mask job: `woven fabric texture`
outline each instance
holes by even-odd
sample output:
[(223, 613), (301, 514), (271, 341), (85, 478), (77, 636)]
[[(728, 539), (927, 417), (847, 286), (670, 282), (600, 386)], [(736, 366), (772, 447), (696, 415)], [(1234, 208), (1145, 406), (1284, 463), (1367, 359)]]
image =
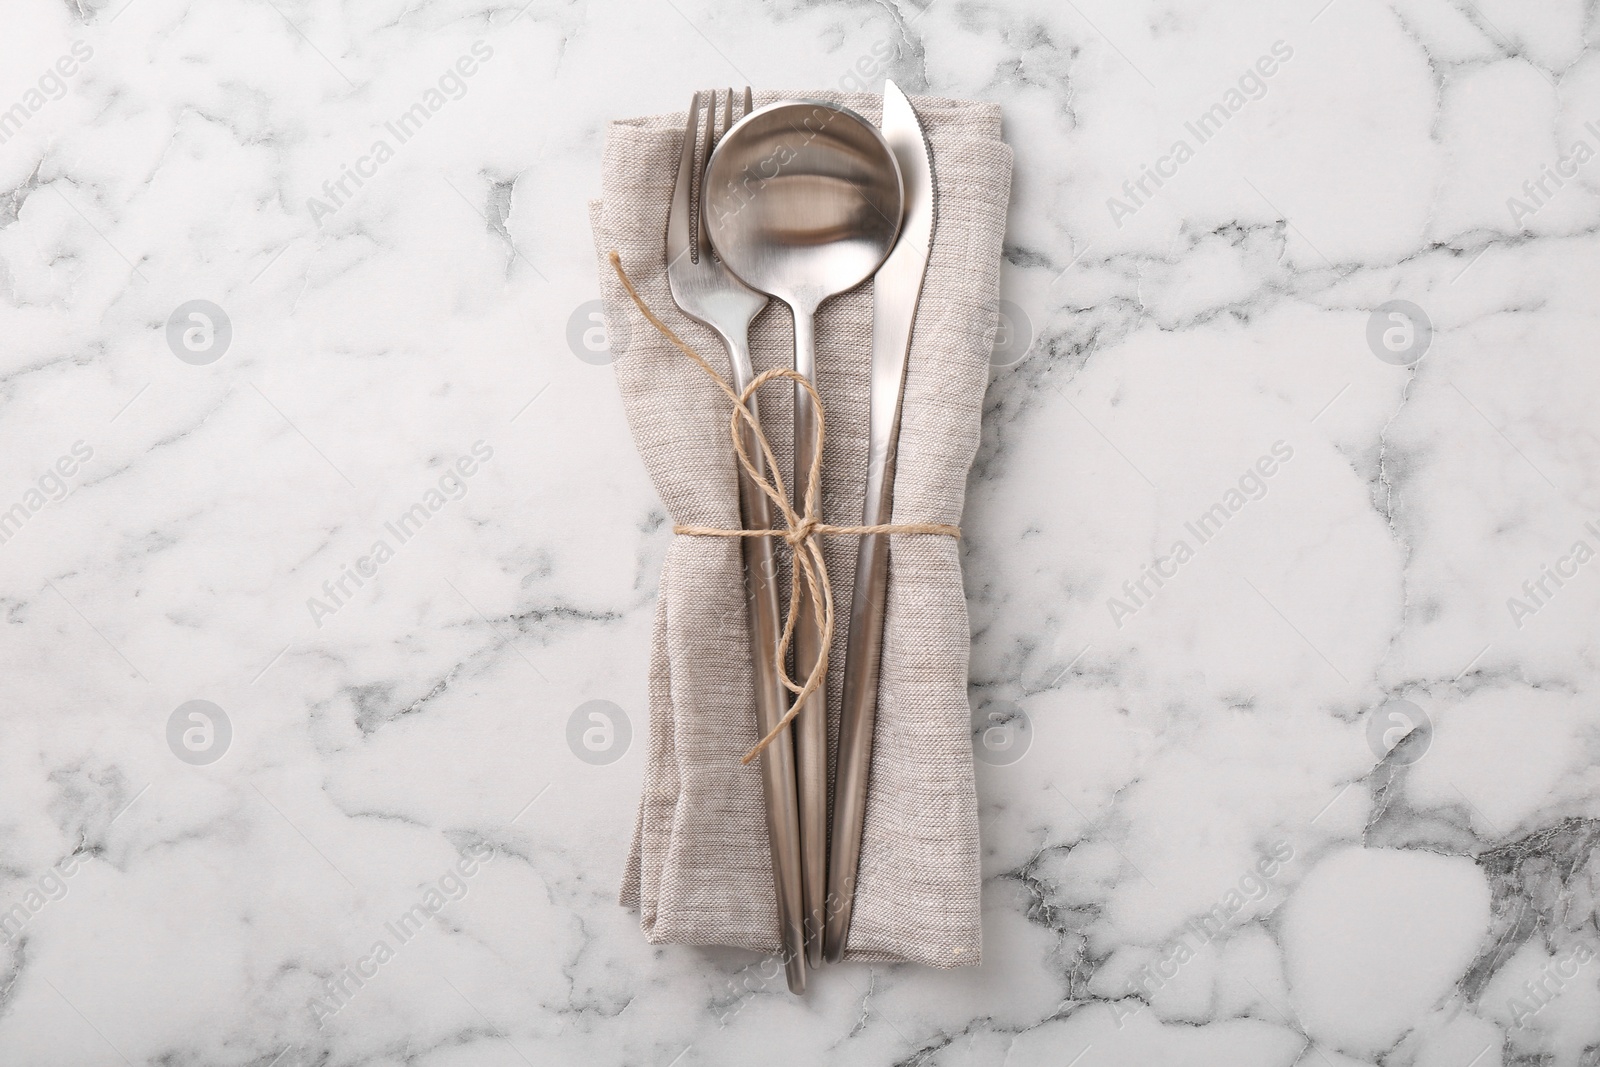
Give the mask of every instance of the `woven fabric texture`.
[[(757, 738), (740, 547), (735, 539), (675, 535), (666, 553), (650, 655), (648, 749), (641, 801), (621, 894), (653, 943), (714, 944), (775, 953), (780, 947), (758, 765), (739, 762)], [(893, 538), (875, 745), (857, 896), (847, 956), (863, 960), (908, 960), (944, 968), (977, 963), (980, 955), (980, 872), (967, 677), (970, 640), (957, 541), (942, 536), (898, 535)], [(960, 522), (969, 467), (976, 451), (998, 306), (998, 275), (1013, 160), (994, 104), (912, 97), (934, 157), (937, 221), (906, 377), (892, 522)], [(644, 320), (617, 281), (606, 258), (613, 248), (651, 308), (727, 377), (727, 357), (714, 334), (676, 309), (665, 274), (664, 237), (686, 114), (682, 112), (611, 123), (604, 152), (602, 197), (589, 207), (619, 389), (638, 451), (672, 524), (737, 527), (739, 510), (726, 397)], [(817, 319), (818, 385), (826, 414), (823, 521), (843, 525), (860, 523), (866, 462), (871, 331), (871, 282), (824, 304)], [(836, 738), (856, 545), (854, 537), (833, 537), (825, 551), (838, 605), (827, 689), (831, 738)], [(754, 323), (751, 339), (755, 370), (788, 365), (793, 351), (789, 310), (774, 300)], [(762, 422), (789, 477), (792, 388), (779, 381), (760, 397)], [(876, 95), (809, 92), (757, 94), (757, 104), (796, 97), (840, 103), (877, 123), (882, 101)]]

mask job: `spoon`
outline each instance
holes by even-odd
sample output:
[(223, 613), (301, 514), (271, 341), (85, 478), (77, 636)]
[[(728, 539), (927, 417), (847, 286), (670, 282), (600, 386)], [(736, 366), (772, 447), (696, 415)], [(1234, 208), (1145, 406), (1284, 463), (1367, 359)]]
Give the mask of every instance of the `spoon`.
[[(814, 101), (781, 101), (751, 112), (726, 133), (709, 159), (704, 180), (706, 223), (711, 243), (724, 265), (746, 284), (790, 306), (794, 322), (794, 370), (815, 384), (814, 314), (825, 300), (859, 286), (877, 270), (894, 246), (902, 219), (904, 190), (897, 158), (876, 127), (853, 111)], [(807, 699), (796, 720), (795, 736), (808, 959), (813, 966), (821, 965), (828, 847), (826, 686)], [(794, 494), (800, 511), (817, 449), (817, 413), (803, 387), (796, 382), (794, 425)], [(823, 654), (819, 615), (808, 607), (798, 616), (794, 639), (796, 679), (808, 678)]]

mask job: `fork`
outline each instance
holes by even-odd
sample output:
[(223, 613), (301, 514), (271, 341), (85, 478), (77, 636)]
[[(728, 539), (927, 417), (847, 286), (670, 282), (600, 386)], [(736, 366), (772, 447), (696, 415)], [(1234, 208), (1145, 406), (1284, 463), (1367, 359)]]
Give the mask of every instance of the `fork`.
[[(730, 87), (719, 129), (717, 92), (706, 93), (708, 107), (702, 108), (702, 94), (696, 91), (690, 107), (668, 220), (666, 240), (667, 272), (671, 293), (680, 310), (717, 333), (728, 354), (735, 389), (742, 392), (755, 377), (747, 343), (750, 324), (769, 299), (741, 283), (713, 255), (705, 225), (703, 180), (706, 162), (721, 135), (753, 108), (751, 89), (745, 87), (740, 114), (736, 117), (734, 92)], [(800, 835), (793, 736), (787, 728), (763, 751), (760, 760), (787, 986), (794, 994), (804, 992), (807, 974)], [(788, 698), (774, 659), (782, 626), (772, 538), (741, 538), (760, 735), (768, 734), (785, 712)], [(745, 529), (771, 528), (771, 502), (739, 466), (739, 493)], [(741, 422), (742, 441), (759, 475), (765, 476), (765, 462), (750, 426)], [(754, 395), (749, 398), (750, 414), (760, 417)], [(703, 109), (705, 138), (699, 137)]]

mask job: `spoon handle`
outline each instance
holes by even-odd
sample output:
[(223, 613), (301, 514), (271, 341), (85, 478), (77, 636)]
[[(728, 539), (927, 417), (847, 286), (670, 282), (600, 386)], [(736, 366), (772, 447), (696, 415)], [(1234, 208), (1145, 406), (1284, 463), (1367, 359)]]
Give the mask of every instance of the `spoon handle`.
[[(812, 968), (821, 965), (827, 883), (828, 830), (827, 789), (828, 761), (827, 741), (826, 684), (809, 697), (795, 721), (795, 753), (797, 772), (807, 957)], [(808, 393), (797, 382), (795, 392), (794, 447), (796, 510), (802, 510), (818, 440), (817, 413)], [(808, 603), (798, 615), (794, 637), (795, 679), (802, 681), (809, 676), (822, 655), (820, 618)], [(815, 385), (814, 309), (794, 307), (795, 370)]]
[[(777, 898), (783, 960), (790, 992), (801, 994), (806, 986), (805, 928), (794, 746), (790, 730), (783, 731), (760, 757), (767, 823)], [(772, 730), (787, 708), (788, 698), (777, 669), (775, 654), (782, 626), (774, 543), (770, 538), (742, 538), (759, 733), (763, 735)], [(738, 485), (743, 522), (746, 529), (771, 529), (771, 502), (742, 467), (738, 468)], [(754, 377), (748, 347), (748, 328), (736, 329), (737, 322), (719, 327), (730, 358), (735, 388), (743, 391)], [(765, 461), (751, 427), (741, 422), (742, 441), (758, 476), (765, 476)], [(759, 419), (758, 399), (749, 397), (750, 412)]]

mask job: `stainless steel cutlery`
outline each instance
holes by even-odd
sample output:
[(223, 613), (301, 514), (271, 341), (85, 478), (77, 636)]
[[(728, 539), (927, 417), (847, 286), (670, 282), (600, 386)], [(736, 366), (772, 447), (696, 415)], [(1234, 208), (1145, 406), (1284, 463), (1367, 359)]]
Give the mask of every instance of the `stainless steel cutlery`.
[[(717, 332), (727, 352), (736, 389), (743, 390), (754, 378), (748, 343), (749, 325), (769, 300), (734, 277), (712, 253), (704, 223), (704, 179), (706, 159), (735, 120), (735, 95), (730, 88), (719, 126), (717, 93), (695, 94), (690, 107), (668, 221), (666, 251), (669, 286), (679, 309)], [(803, 992), (806, 981), (801, 855), (793, 742), (785, 731), (761, 755), (763, 787), (787, 982), (792, 992)], [(763, 735), (771, 730), (784, 714), (789, 702), (775, 660), (781, 624), (773, 541), (767, 537), (742, 538), (758, 725)], [(771, 503), (740, 467), (739, 493), (745, 529), (771, 528)], [(744, 444), (760, 474), (765, 461), (746, 424)], [(751, 111), (751, 93), (747, 86), (740, 101), (743, 115)], [(759, 415), (755, 396), (748, 403), (752, 414)], [(704, 118), (704, 138), (700, 138), (701, 114)]]
[[(874, 276), (868, 467), (862, 526), (890, 523), (902, 394), (913, 327), (932, 242), (934, 209), (931, 157), (919, 123), (905, 95), (890, 81), (884, 89), (882, 132), (895, 155), (904, 181), (905, 216), (896, 248)], [(830, 907), (825, 930), (825, 956), (831, 963), (842, 959), (853, 913), (874, 731), (888, 574), (889, 535), (869, 534), (860, 536), (843, 684), (828, 889)]]
[[(783, 101), (753, 110), (748, 87), (738, 102), (730, 89), (719, 117), (717, 93), (696, 94), (691, 104), (669, 218), (666, 247), (670, 288), (680, 309), (717, 332), (727, 350), (736, 391), (755, 379), (748, 349), (748, 327), (771, 296), (788, 305), (794, 318), (794, 370), (815, 385), (814, 314), (824, 300), (874, 279), (867, 487), (862, 526), (890, 522), (901, 398), (911, 338), (934, 229), (932, 162), (920, 124), (905, 95), (890, 81), (885, 87), (882, 131), (849, 109), (814, 101)], [(803, 991), (809, 967), (843, 958), (852, 918), (872, 751), (888, 570), (888, 536), (861, 536), (847, 647), (838, 759), (831, 827), (828, 802), (828, 727), (825, 685), (799, 707), (792, 735), (785, 729), (760, 757), (786, 975), (792, 992)], [(743, 537), (758, 723), (764, 736), (782, 720), (789, 699), (776, 657), (782, 626), (771, 537)], [(819, 416), (804, 386), (796, 384), (794, 420), (794, 511), (803, 512), (812, 470), (820, 445)], [(809, 609), (799, 615), (794, 636), (794, 680), (827, 668), (821, 620)], [(741, 467), (739, 489), (745, 529), (771, 529), (771, 504)], [(765, 477), (753, 430), (746, 424), (742, 444)]]
[[(750, 286), (789, 305), (794, 319), (794, 369), (815, 386), (815, 312), (824, 301), (859, 285), (875, 272), (894, 246), (902, 214), (903, 186), (896, 158), (876, 128), (852, 111), (814, 102), (778, 102), (751, 113), (719, 141), (707, 167), (705, 184), (715, 198), (730, 190), (749, 192), (720, 205), (708, 198), (707, 222), (713, 245), (730, 270)], [(820, 965), (827, 903), (828, 767), (827, 695), (824, 687), (809, 695), (795, 722), (804, 897), (809, 962)], [(795, 384), (793, 493), (798, 511), (807, 495), (821, 489), (809, 485), (821, 442), (816, 411), (809, 392)], [(806, 679), (824, 658), (822, 623), (816, 610), (802, 610), (794, 637), (795, 677)]]

